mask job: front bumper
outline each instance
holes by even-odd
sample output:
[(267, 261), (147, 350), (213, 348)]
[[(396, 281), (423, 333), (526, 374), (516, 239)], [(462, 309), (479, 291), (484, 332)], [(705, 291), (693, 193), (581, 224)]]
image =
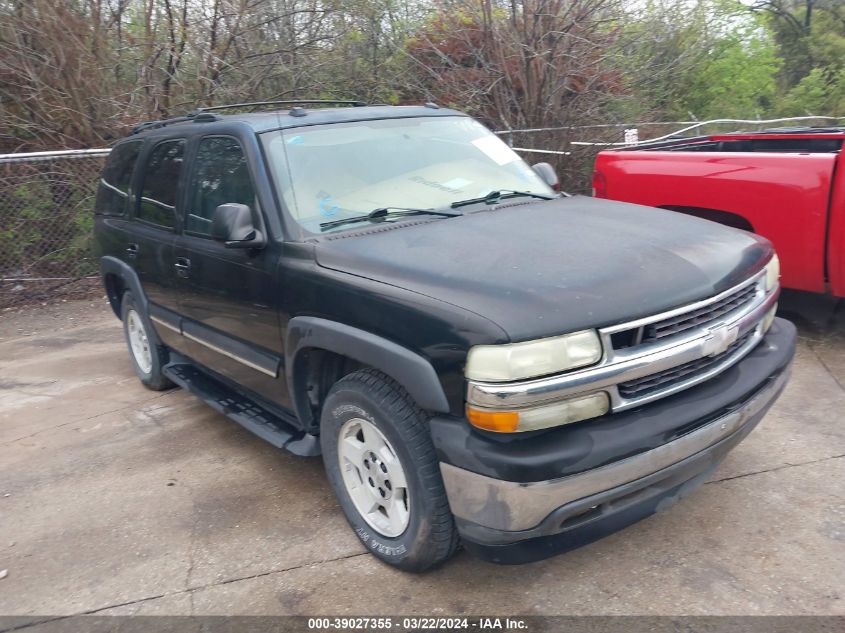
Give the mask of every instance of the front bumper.
[[(448, 442), (444, 424), (434, 423), (433, 433), (441, 460), (441, 470), (450, 505), (466, 548), (486, 559), (503, 563), (518, 563), (543, 558), (591, 542), (670, 505), (702, 483), (727, 453), (755, 427), (781, 392), (787, 380), (795, 343), (795, 326), (778, 318), (767, 336), (747, 358), (709, 382), (639, 410), (609, 416), (603, 420), (590, 420), (538, 437), (540, 445), (528, 438), (525, 445), (490, 437), (476, 443), (484, 449), (471, 455)], [(621, 426), (613, 423), (625, 418), (661, 431), (658, 435), (649, 434), (649, 429)], [(556, 470), (556, 476), (538, 480), (529, 472), (532, 461), (544, 475)], [(573, 441), (574, 452), (554, 443)]]

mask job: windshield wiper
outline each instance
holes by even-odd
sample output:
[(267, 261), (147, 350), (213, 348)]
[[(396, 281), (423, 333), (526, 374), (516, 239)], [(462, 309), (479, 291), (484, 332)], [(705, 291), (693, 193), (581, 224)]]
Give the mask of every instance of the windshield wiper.
[(318, 226), (323, 230), (351, 223), (355, 223), (365, 221), (378, 222), (391, 217), (399, 217), (419, 215), (436, 215), (446, 217), (454, 217), (462, 214), (443, 210), (410, 208), (400, 207), (379, 207), (364, 215), (344, 218), (322, 223)]
[(483, 196), (454, 202), (450, 205), (452, 209), (477, 203), (496, 204), (502, 199), (518, 197), (531, 197), (546, 200), (550, 200), (555, 197), (528, 191), (508, 190), (494, 190)]

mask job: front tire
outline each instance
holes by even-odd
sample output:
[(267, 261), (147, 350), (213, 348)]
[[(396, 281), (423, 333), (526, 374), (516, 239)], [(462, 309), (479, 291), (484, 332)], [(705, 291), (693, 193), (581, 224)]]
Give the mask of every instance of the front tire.
[(365, 369), (346, 376), (332, 387), (324, 403), (321, 419), (321, 446), (327, 475), (350, 525), (370, 552), (387, 563), (408, 571), (422, 571), (448, 560), (457, 549), (458, 539), (439, 469), (439, 465), (430, 437), (426, 416), (395, 381), (375, 370)]
[(159, 391), (171, 388), (175, 385), (163, 374), (162, 369), (168, 362), (168, 351), (164, 346), (158, 345), (148, 331), (146, 321), (137, 305), (133, 295), (127, 291), (123, 297), (121, 305), (121, 318), (131, 361), (136, 374), (141, 382), (149, 389)]

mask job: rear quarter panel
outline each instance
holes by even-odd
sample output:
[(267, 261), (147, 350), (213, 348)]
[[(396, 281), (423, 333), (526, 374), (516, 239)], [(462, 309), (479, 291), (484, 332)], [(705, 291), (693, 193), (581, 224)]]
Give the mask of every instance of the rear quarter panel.
[(781, 259), (782, 283), (786, 287), (815, 292), (825, 292), (825, 245), (831, 188), (837, 154), (792, 154), (772, 153), (633, 151), (609, 151), (600, 153), (595, 167), (606, 179), (606, 198), (658, 207), (692, 207), (733, 213), (747, 220), (756, 232), (772, 241)]

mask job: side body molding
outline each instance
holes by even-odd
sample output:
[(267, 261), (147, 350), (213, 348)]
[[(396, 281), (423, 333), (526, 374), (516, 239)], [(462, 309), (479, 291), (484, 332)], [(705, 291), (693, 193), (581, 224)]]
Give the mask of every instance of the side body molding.
[(302, 359), (301, 353), (311, 347), (343, 355), (380, 370), (394, 379), (404, 387), (420, 407), (433, 412), (449, 413), (449, 406), (441, 384), (433, 367), (426, 359), (412, 351), (393, 342), (360, 329), (322, 318), (303, 316), (290, 319), (287, 329), (285, 351), (285, 363), (288, 387), (297, 413), (306, 426), (310, 421), (311, 413), (303, 385), (297, 382), (305, 380), (304, 372), (297, 371), (297, 361)]

